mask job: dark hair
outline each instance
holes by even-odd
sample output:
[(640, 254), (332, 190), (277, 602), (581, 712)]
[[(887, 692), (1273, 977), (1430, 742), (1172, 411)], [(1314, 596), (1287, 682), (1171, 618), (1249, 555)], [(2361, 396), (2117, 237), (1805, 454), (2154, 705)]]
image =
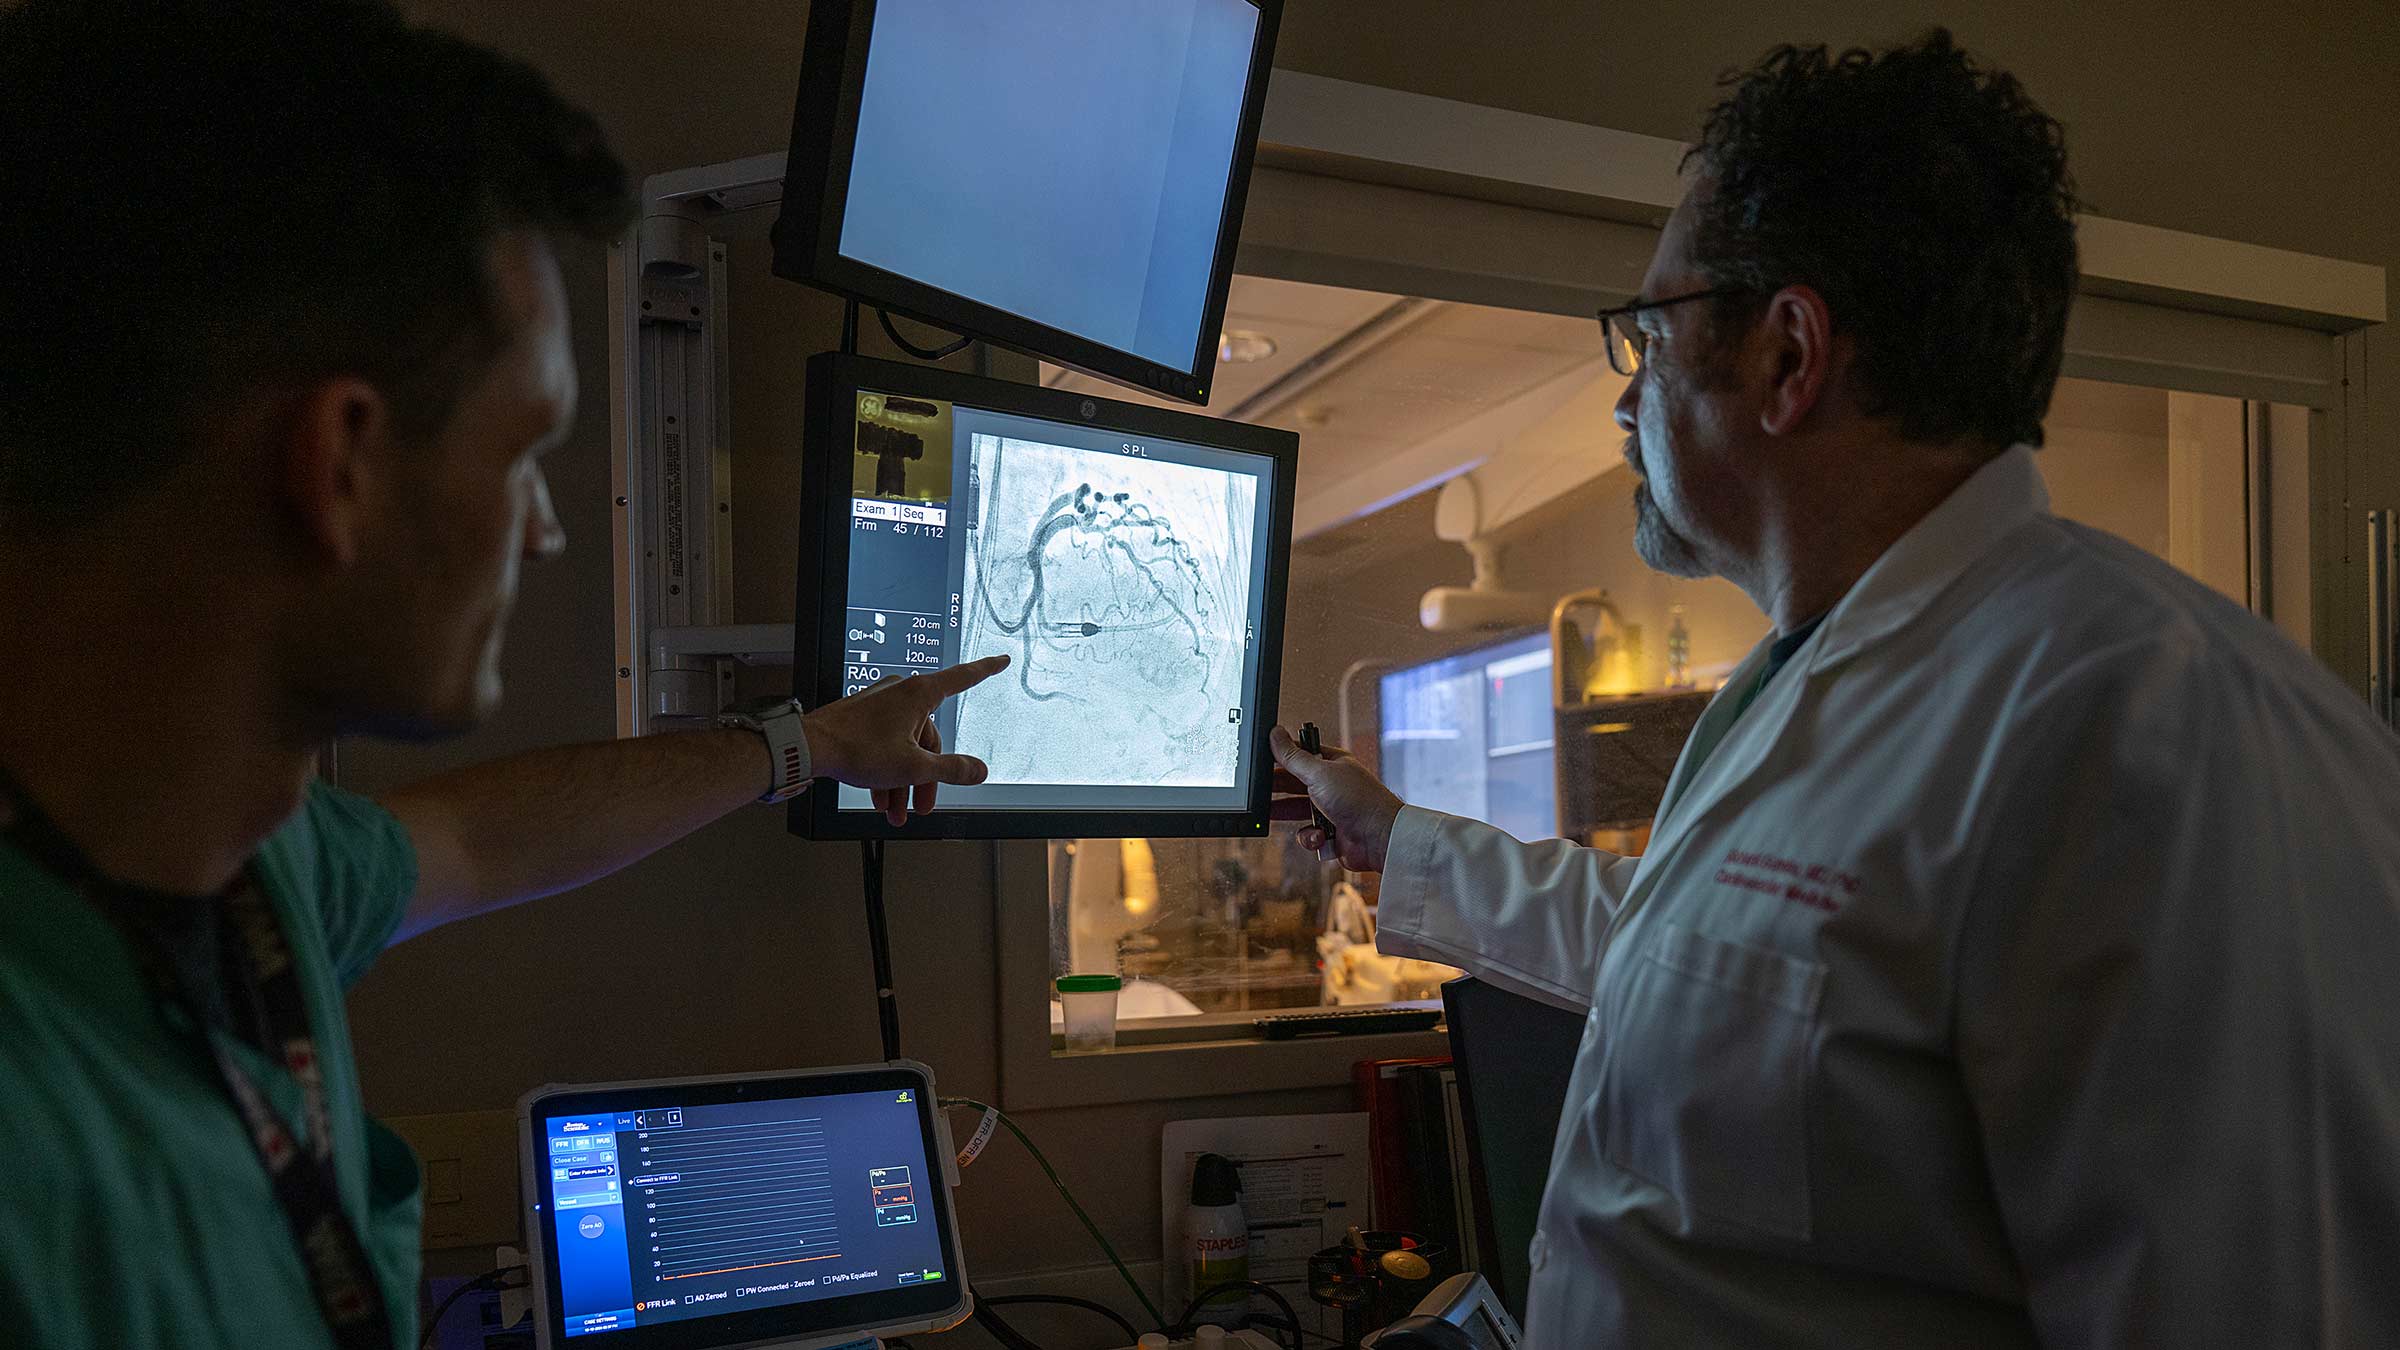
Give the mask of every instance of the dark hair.
[(390, 4), (358, 0), (32, 0), (0, 18), (0, 331), (0, 514), (40, 520), (109, 504), (177, 466), (209, 410), (243, 393), (345, 373), (371, 380), (390, 398), (400, 435), (421, 438), (441, 427), (471, 374), (507, 340), (488, 274), (490, 245), (507, 230), (605, 239), (631, 218), (624, 171), (590, 115), (563, 102), (533, 68), (440, 31), (410, 26)]
[(2061, 365), (2066, 317), (2079, 278), (2073, 218), (2076, 203), (2059, 123), (2042, 112), (2009, 73), (1979, 67), (1939, 28), (1912, 44), (1879, 53), (1781, 45), (1750, 70), (1725, 76), (1732, 93), (1712, 109), (1693, 151), (1714, 187), (1695, 207), (1695, 262), (1712, 284), (1746, 289), (1719, 309), (1720, 320), (1755, 317), (1768, 294), (1785, 285), (1806, 283), (1825, 297), (1836, 327), (1857, 342), (1856, 389), (1869, 415), (1895, 419), (1903, 436), (1929, 442), (2041, 443), (2041, 426)]

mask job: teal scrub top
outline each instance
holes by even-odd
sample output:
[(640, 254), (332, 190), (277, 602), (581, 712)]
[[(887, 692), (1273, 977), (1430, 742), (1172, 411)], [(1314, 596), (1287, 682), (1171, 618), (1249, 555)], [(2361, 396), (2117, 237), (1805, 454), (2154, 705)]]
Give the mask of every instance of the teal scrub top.
[[(107, 919), (22, 853), (0, 842), (0, 1143), (9, 1159), (0, 1192), (0, 1345), (15, 1350), (331, 1346), (305, 1270), (255, 1149), (203, 1050), (169, 1022), (131, 952)], [(417, 857), (401, 823), (366, 798), (315, 783), (299, 812), (260, 848), (257, 870), (290, 938), (324, 1077), (340, 1194), (378, 1272), (399, 1350), (415, 1346), (421, 1207), (418, 1164), (404, 1142), (364, 1113), (342, 997), (395, 932), (416, 885)], [(306, 1139), (299, 1086), (263, 1054), (234, 1046), (298, 1138)]]

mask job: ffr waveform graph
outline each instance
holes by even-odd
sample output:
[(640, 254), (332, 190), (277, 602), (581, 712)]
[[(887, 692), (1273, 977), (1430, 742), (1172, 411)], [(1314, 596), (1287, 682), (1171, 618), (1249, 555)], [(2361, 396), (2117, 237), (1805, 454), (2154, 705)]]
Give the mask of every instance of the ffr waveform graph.
[(640, 1130), (625, 1174), (640, 1216), (639, 1246), (646, 1247), (653, 1277), (661, 1282), (836, 1258), (842, 1254), (824, 1131), (819, 1117), (796, 1118), (710, 1127)]

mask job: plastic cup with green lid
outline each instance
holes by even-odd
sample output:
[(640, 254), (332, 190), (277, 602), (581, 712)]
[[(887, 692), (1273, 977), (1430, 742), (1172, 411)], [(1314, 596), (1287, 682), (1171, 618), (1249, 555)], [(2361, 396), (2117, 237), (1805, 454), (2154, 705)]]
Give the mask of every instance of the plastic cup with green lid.
[(1117, 1007), (1123, 981), (1115, 974), (1073, 974), (1058, 978), (1056, 983), (1063, 1023), (1064, 1053), (1073, 1054), (1106, 1052), (1115, 1048)]

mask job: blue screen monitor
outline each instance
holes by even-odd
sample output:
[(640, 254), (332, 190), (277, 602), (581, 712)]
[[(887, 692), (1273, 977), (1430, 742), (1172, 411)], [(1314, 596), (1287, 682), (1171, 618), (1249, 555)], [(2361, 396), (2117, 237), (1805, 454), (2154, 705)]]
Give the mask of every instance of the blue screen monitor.
[(703, 1350), (857, 1331), (887, 1334), (938, 1329), (962, 1320), (970, 1306), (950, 1202), (954, 1173), (928, 1070), (898, 1062), (792, 1075), (683, 1079), (540, 1089), (520, 1103), (539, 1340), (600, 1350)]
[(893, 828), (863, 790), (824, 782), (791, 802), (791, 829), (812, 838), (1264, 836), (1272, 780), (1267, 737), (1276, 716), (1298, 438), (1288, 432), (935, 369), (826, 353), (809, 361), (794, 662), (796, 695), (811, 708), (885, 680), (1006, 653), (1010, 669), (941, 704), (933, 719), (946, 748), (983, 759), (991, 775), (976, 787), (942, 787), (933, 812)]
[(1551, 649), (1546, 632), (1534, 632), (1386, 673), (1379, 682), (1379, 766), (1385, 781), (1408, 803), (1490, 823), (1525, 841), (1555, 837), (1559, 832), (1556, 803)]
[(774, 257), (778, 274), (1176, 399), (1205, 404), (1282, 0), (821, 0), (812, 9)]

